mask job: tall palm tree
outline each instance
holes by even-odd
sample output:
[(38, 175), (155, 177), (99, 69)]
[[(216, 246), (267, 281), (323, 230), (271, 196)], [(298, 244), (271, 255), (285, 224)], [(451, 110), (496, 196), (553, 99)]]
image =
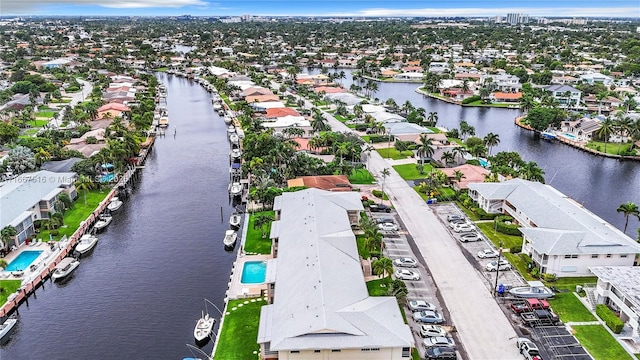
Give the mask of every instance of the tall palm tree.
[(389, 168), (385, 168), (381, 171), (381, 175), (383, 179), (382, 188), (382, 192), (381, 203), (385, 202), (384, 201), (385, 192), (384, 191), (386, 179), (389, 175), (390, 177), (390, 172)]
[(457, 169), (454, 173), (454, 177), (457, 183), (459, 184), (464, 177), (465, 179), (465, 177), (464, 173), (458, 170)]
[(441, 161), (443, 161), (445, 166), (455, 163), (455, 156), (452, 152), (448, 151), (446, 151), (442, 153), (441, 157)]
[(435, 127), (437, 123), (438, 119), (438, 115), (437, 112), (429, 112), (428, 118), (427, 119), (430, 125), (430, 126)]
[(94, 182), (88, 176), (84, 175), (80, 175), (77, 180), (76, 179), (75, 185), (77, 189), (83, 191), (85, 205), (87, 204), (86, 199), (86, 192), (94, 187)]
[(9, 225), (5, 227), (0, 231), (0, 238), (2, 241), (2, 245), (5, 250), (6, 250), (10, 241), (17, 235), (17, 231), (13, 226)]
[(532, 161), (525, 163), (522, 167), (519, 172), (521, 178), (532, 181), (544, 183), (545, 182), (544, 177), (544, 172), (535, 162)]
[(383, 257), (373, 262), (372, 267), (375, 274), (383, 277), (384, 282), (388, 282), (393, 271), (393, 263), (391, 259)]
[(500, 143), (500, 139), (498, 134), (490, 133), (488, 133), (484, 138), (484, 143), (488, 150), (488, 154), (490, 157), (492, 148)]
[(605, 144), (604, 151), (606, 154), (607, 150), (607, 144), (610, 133), (611, 135), (615, 130), (615, 125), (613, 121), (609, 118), (606, 118), (605, 120), (600, 123), (600, 128), (598, 131), (598, 136), (602, 138), (603, 138)]
[(422, 168), (424, 167), (424, 158), (433, 156), (434, 152), (433, 143), (433, 139), (426, 136), (426, 135), (422, 134), (420, 136), (416, 154), (420, 157)]
[(454, 156), (455, 161), (458, 162), (458, 158), (460, 158), (464, 159), (464, 155), (468, 154), (469, 153), (466, 148), (465, 148), (461, 146), (456, 146), (451, 151)]
[(623, 232), (627, 233), (626, 232), (630, 215), (639, 216), (640, 214), (640, 210), (637, 204), (636, 204), (632, 202), (628, 202), (621, 204), (616, 210), (617, 212), (622, 213), (625, 217), (625, 223)]

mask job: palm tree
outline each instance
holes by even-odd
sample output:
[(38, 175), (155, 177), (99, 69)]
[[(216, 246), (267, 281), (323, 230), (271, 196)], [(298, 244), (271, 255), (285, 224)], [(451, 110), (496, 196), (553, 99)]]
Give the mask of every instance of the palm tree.
[(534, 181), (544, 183), (544, 172), (535, 162), (532, 161), (525, 163), (522, 167), (519, 172), (520, 173), (520, 177), (526, 180)]
[(5, 227), (0, 231), (0, 238), (2, 241), (2, 245), (5, 250), (8, 246), (9, 242), (17, 235), (17, 231), (13, 226), (9, 225)]
[(455, 163), (455, 156), (452, 152), (448, 151), (446, 151), (442, 153), (441, 157), (441, 161), (444, 161), (444, 165), (447, 166), (451, 164)]
[(455, 161), (457, 162), (459, 157), (463, 159), (464, 159), (464, 155), (468, 154), (468, 153), (467, 149), (461, 146), (456, 146), (451, 151), (454, 156)]
[(600, 127), (598, 131), (598, 136), (602, 138), (603, 138), (605, 144), (604, 149), (605, 154), (607, 151), (607, 144), (609, 136), (609, 135), (615, 131), (615, 125), (613, 121), (609, 118), (606, 118), (605, 120), (601, 122)]
[(267, 225), (271, 223), (274, 219), (272, 215), (267, 213), (259, 213), (254, 216), (253, 222), (254, 220), (253, 228), (256, 229), (260, 229), (261, 231), (261, 237), (264, 238), (266, 237), (265, 225)]
[(424, 158), (433, 156), (434, 152), (433, 143), (433, 139), (428, 137), (424, 135), (420, 135), (418, 147), (416, 154), (420, 157), (422, 168), (421, 166), (422, 171), (424, 167)]
[(463, 178), (465, 178), (465, 174), (458, 170), (457, 169), (454, 173), (454, 177), (457, 183), (460, 183)]
[(382, 250), (382, 246), (383, 236), (378, 230), (377, 226), (373, 223), (370, 228), (365, 231), (365, 241), (364, 246), (370, 253), (378, 249)]
[(488, 133), (484, 138), (484, 143), (488, 150), (488, 154), (490, 157), (492, 148), (500, 143), (500, 139), (498, 134), (490, 133)]
[(94, 187), (94, 182), (88, 176), (84, 175), (80, 175), (76, 181), (75, 184), (76, 188), (83, 191), (85, 205), (87, 204), (86, 199), (86, 192)]
[(597, 94), (596, 95), (596, 99), (597, 99), (599, 103), (598, 108), (598, 113), (600, 116), (601, 112), (602, 102), (608, 96), (608, 92), (606, 91), (602, 91)]
[(390, 278), (391, 274), (393, 271), (393, 263), (391, 259), (383, 257), (373, 262), (372, 267), (375, 274), (381, 276), (384, 280), (385, 284)]
[(435, 127), (437, 123), (438, 119), (438, 115), (437, 112), (429, 112), (428, 118), (427, 119), (430, 125), (430, 126)]
[(375, 150), (375, 148), (374, 147), (370, 145), (366, 145), (364, 149), (365, 154), (366, 152), (367, 160), (367, 164), (366, 168), (369, 169), (369, 160), (371, 156), (371, 151)]
[(526, 94), (521, 97), (520, 101), (520, 105), (521, 109), (525, 114), (535, 106), (535, 102), (532, 95), (528, 94)]
[(386, 179), (389, 175), (390, 177), (390, 172), (389, 168), (385, 168), (381, 171), (381, 175), (383, 179), (382, 187), (382, 191), (381, 204), (384, 202), (384, 198), (385, 194), (384, 190)]
[(630, 215), (633, 215), (637, 217), (640, 215), (640, 210), (638, 207), (638, 205), (632, 202), (628, 202), (621, 204), (616, 210), (617, 212), (622, 213), (625, 217), (625, 223), (623, 232), (627, 233), (626, 232), (629, 218)]

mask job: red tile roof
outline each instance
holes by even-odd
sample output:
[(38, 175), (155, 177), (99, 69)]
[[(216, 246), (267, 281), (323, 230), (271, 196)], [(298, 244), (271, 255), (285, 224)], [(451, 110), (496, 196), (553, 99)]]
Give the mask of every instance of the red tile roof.
[(271, 108), (266, 110), (266, 115), (264, 115), (268, 118), (275, 118), (287, 116), (302, 116), (296, 110), (292, 108), (285, 107), (283, 108)]

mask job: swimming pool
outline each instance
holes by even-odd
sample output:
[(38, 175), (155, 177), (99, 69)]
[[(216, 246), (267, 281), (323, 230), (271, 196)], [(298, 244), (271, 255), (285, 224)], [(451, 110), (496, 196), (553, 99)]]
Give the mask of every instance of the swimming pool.
[(241, 284), (260, 284), (265, 281), (266, 271), (266, 262), (262, 261), (250, 261), (244, 263), (241, 279)]
[(12, 261), (8, 265), (5, 269), (7, 271), (22, 271), (28, 268), (36, 259), (44, 251), (36, 250), (26, 250), (21, 253)]
[(576, 139), (576, 136), (572, 134), (568, 133), (564, 133), (563, 136), (569, 139), (574, 140)]

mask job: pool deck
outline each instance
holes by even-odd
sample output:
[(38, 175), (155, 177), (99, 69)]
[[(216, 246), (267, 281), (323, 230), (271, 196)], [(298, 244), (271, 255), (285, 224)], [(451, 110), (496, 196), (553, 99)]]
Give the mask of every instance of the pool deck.
[(255, 261), (266, 261), (272, 257), (269, 255), (245, 255), (241, 251), (237, 259), (233, 264), (232, 273), (230, 276), (230, 281), (227, 296), (230, 300), (261, 296), (263, 290), (267, 289), (267, 284), (242, 284), (241, 282), (242, 270), (246, 262)]

